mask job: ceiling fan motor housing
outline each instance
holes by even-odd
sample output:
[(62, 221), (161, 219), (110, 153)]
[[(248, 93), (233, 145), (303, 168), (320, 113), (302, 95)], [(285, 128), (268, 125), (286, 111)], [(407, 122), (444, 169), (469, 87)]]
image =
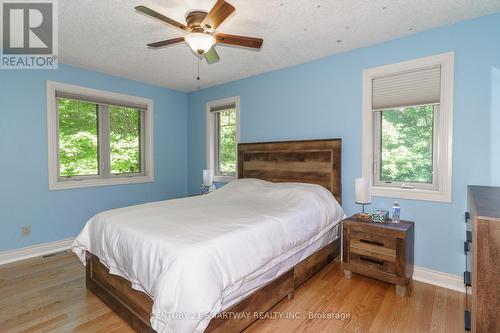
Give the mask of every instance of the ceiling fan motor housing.
[[(189, 29), (193, 32), (205, 32), (205, 28), (201, 27), (201, 24), (204, 19), (207, 15), (208, 13), (204, 11), (198, 10), (194, 11), (191, 11), (186, 14), (186, 22)], [(210, 26), (206, 26), (207, 30), (210, 30), (211, 28)]]

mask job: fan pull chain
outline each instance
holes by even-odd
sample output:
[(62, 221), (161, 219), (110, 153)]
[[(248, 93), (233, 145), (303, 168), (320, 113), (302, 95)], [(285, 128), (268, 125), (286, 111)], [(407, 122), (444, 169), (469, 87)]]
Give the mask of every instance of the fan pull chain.
[(201, 57), (198, 57), (197, 72), (197, 80), (200, 81), (200, 69)]

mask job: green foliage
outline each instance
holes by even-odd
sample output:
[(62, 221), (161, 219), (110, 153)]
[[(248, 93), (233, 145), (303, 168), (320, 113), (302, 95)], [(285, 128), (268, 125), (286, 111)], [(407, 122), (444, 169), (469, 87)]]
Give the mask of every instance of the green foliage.
[(109, 106), (110, 120), (110, 151), (111, 173), (141, 173), (140, 152), (140, 111), (133, 109), (121, 107)]
[[(74, 176), (95, 175), (99, 174), (98, 121), (98, 108), (96, 104), (68, 99), (58, 98), (59, 131), (59, 145), (60, 175), (65, 177)], [(141, 122), (140, 111), (134, 109), (112, 106), (108, 106), (110, 126), (109, 130), (110, 140), (110, 151), (111, 173), (141, 173), (140, 138), (140, 126)]]
[(59, 144), (60, 176), (90, 175), (94, 175), (98, 174), (98, 151), (97, 118), (97, 107), (95, 104), (66, 99), (58, 99), (59, 125)]
[(237, 142), (236, 133), (236, 110), (227, 110), (218, 113), (218, 119), (217, 117), (219, 132), (219, 173), (226, 175), (236, 175), (236, 146)]
[(382, 132), (381, 177), (381, 181), (404, 182), (411, 182), (432, 183), (433, 179), (433, 118), (434, 114), (432, 104), (427, 106), (409, 107), (403, 109), (385, 110), (382, 113)]

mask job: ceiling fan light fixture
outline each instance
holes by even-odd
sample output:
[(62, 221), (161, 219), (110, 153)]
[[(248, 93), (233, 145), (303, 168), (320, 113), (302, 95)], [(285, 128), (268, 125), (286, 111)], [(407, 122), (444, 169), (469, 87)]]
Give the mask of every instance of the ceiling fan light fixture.
[(215, 37), (206, 33), (196, 32), (194, 33), (190, 33), (185, 36), (185, 40), (192, 50), (200, 55), (205, 53), (210, 50), (215, 43), (216, 42)]

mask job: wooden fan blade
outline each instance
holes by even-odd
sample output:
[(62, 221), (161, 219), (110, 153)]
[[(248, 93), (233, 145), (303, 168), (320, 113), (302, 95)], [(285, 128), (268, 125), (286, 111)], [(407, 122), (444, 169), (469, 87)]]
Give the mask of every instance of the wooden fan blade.
[(224, 44), (240, 46), (258, 49), (260, 49), (263, 43), (263, 39), (243, 36), (224, 34), (219, 34), (215, 35), (216, 43), (220, 44)]
[(213, 31), (223, 22), (235, 11), (235, 7), (228, 3), (223, 0), (218, 0), (214, 6), (207, 15), (201, 23), (201, 27)]
[(210, 50), (203, 54), (208, 64), (210, 64), (218, 62), (220, 59), (220, 58), (213, 46)]
[(143, 6), (136, 6), (135, 9), (139, 12), (144, 14), (150, 17), (157, 19), (174, 27), (185, 31), (190, 31), (190, 29), (186, 26), (185, 25), (180, 23), (153, 10), (147, 7)]
[(179, 38), (170, 39), (153, 43), (147, 44), (148, 48), (149, 47), (155, 48), (162, 47), (174, 44), (179, 43), (184, 41), (184, 37), (177, 37)]

